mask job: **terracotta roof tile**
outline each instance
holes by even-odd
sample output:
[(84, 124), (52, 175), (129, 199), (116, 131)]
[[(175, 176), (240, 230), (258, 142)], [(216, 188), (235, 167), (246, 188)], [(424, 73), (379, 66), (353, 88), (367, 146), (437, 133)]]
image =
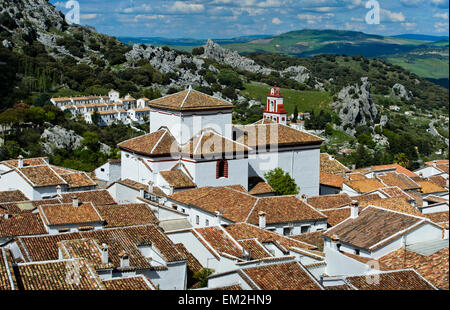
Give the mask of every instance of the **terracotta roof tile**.
[(233, 105), (225, 100), (219, 99), (191, 89), (192, 90), (186, 90), (160, 98), (153, 100), (149, 101), (148, 104), (151, 107), (173, 110), (180, 111), (202, 110), (219, 109), (232, 109)]
[(43, 166), (32, 166), (21, 168), (17, 168), (15, 169), (20, 175), (24, 177), (24, 179), (34, 187), (43, 187), (50, 186), (63, 185), (67, 183), (53, 171), (47, 164)]
[(236, 290), (242, 290), (242, 288), (239, 284), (235, 284), (235, 285), (226, 286), (222, 287), (214, 288), (211, 290), (229, 291)]
[(439, 212), (427, 214), (424, 214), (424, 216), (428, 218), (433, 222), (438, 224), (447, 223), (448, 225), (449, 221), (449, 211), (442, 211), (444, 212)]
[(321, 153), (320, 156), (320, 171), (323, 172), (330, 174), (341, 174), (347, 172), (351, 171), (337, 160), (335, 159), (331, 159), (329, 154), (325, 153)]
[(168, 197), (182, 203), (196, 206), (213, 214), (217, 211), (221, 212), (222, 216), (225, 218), (235, 222), (244, 222), (258, 199), (256, 197), (225, 187), (201, 187), (203, 188), (198, 188), (175, 193)]
[(327, 195), (311, 197), (307, 198), (308, 205), (309, 204), (319, 210), (333, 209), (340, 208), (345, 206), (349, 206), (352, 202), (353, 199), (345, 193), (343, 194)]
[(425, 163), (426, 165), (431, 166), (435, 163), (438, 164), (445, 164), (449, 165), (449, 160), (433, 160), (435, 161), (430, 161)]
[(59, 249), (61, 253), (63, 259), (83, 258), (90, 262), (95, 269), (95, 270), (110, 269), (114, 267), (111, 263), (102, 263), (102, 254), (100, 245), (98, 244), (96, 240), (84, 238), (84, 239), (63, 240), (63, 241), (57, 243)]
[(99, 215), (92, 203), (83, 203), (76, 207), (72, 205), (72, 202), (67, 204), (43, 205), (38, 208), (41, 215), (44, 221), (48, 225), (59, 225), (83, 223), (102, 222), (103, 220)]
[(227, 231), (235, 240), (239, 240), (255, 238), (261, 243), (274, 243), (279, 244), (287, 250), (292, 247), (303, 249), (313, 249), (317, 248), (314, 245), (310, 244), (280, 235), (276, 233), (261, 229), (253, 225), (247, 224), (235, 224), (224, 227)]
[(250, 278), (261, 290), (320, 290), (321, 288), (308, 272), (296, 262), (290, 262), (286, 263), (276, 264), (243, 269), (240, 271)]
[(177, 243), (175, 245), (178, 251), (183, 254), (186, 258), (187, 262), (187, 266), (188, 268), (191, 272), (193, 274), (203, 269), (203, 267), (200, 263), (187, 249), (182, 243)]
[(0, 237), (12, 237), (19, 236), (32, 235), (47, 234), (47, 231), (39, 215), (40, 214), (27, 213), (22, 214), (13, 215), (9, 218), (0, 217)]
[(67, 183), (69, 188), (76, 188), (81, 187), (96, 186), (96, 184), (87, 174), (83, 172), (78, 172), (80, 173), (76, 173), (61, 175), (61, 176)]
[(230, 188), (244, 193), (248, 193), (248, 192), (242, 185), (238, 184), (237, 185), (233, 185), (227, 186), (225, 187)]
[(138, 276), (122, 278), (115, 279), (103, 280), (103, 284), (107, 290), (155, 290), (155, 287), (150, 280), (143, 275)]
[(241, 153), (248, 152), (250, 149), (246, 146), (224, 137), (218, 134), (213, 131), (208, 129), (204, 129), (196, 135), (187, 141), (185, 145), (182, 146), (181, 150), (182, 154), (187, 155), (191, 157), (199, 157), (205, 156), (210, 157), (214, 155), (221, 154), (226, 154)]
[(354, 219), (349, 219), (339, 225), (328, 230), (324, 235), (330, 238), (333, 235), (337, 235), (340, 241), (367, 250), (375, 250), (374, 246), (379, 244), (382, 241), (389, 238), (396, 233), (403, 231), (420, 222), (424, 220), (423, 219), (400, 213), (394, 212), (384, 209), (372, 207), (368, 207), (361, 211), (358, 217)]
[(26, 201), (29, 199), (19, 190), (13, 190), (11, 191), (0, 191), (0, 203), (15, 202)]
[(442, 176), (432, 176), (428, 177), (428, 180), (441, 187), (448, 187), (446, 181), (446, 179)]
[(296, 240), (297, 240), (316, 246), (318, 251), (323, 251), (324, 245), (324, 240), (322, 236), (324, 232), (325, 231), (317, 231), (315, 232), (311, 232), (299, 235), (291, 236), (289, 237)]
[(265, 258), (272, 257), (272, 256), (257, 239), (246, 239), (244, 240), (238, 240), (238, 243), (245, 249), (248, 254), (249, 252), (250, 258), (251, 260), (255, 260)]
[(396, 169), (394, 170), (398, 173), (404, 174), (409, 177), (415, 177), (418, 175), (413, 172), (409, 170), (398, 164), (392, 164), (388, 165), (385, 165), (373, 166), (372, 165), (371, 170), (376, 172), (385, 170), (389, 170)]
[(266, 212), (266, 223), (268, 224), (296, 222), (300, 221), (315, 220), (326, 219), (326, 216), (317, 211), (312, 207), (305, 203), (296, 196), (278, 196), (274, 197), (261, 197), (248, 217), (247, 222), (253, 224), (259, 224), (259, 212)]
[(193, 188), (197, 186), (196, 185), (183, 171), (179, 170), (170, 170), (166, 171), (160, 171), (160, 174), (169, 185), (175, 189)]
[(130, 139), (122, 142), (117, 145), (122, 150), (123, 150), (151, 157), (166, 156), (170, 155), (172, 153), (179, 153), (179, 146), (175, 139), (167, 128), (162, 128), (157, 131), (135, 138)]
[(321, 171), (320, 174), (320, 184), (323, 185), (341, 189), (343, 185), (343, 177), (338, 175), (326, 173)]
[(100, 215), (106, 222), (105, 227), (119, 227), (145, 224), (156, 223), (158, 222), (158, 220), (150, 208), (147, 204), (123, 204), (119, 205), (115, 205), (99, 206), (96, 207)]
[(244, 144), (253, 149), (257, 148), (275, 146), (281, 147), (283, 146), (306, 145), (320, 145), (324, 140), (312, 135), (281, 124), (265, 124), (263, 125), (235, 125), (234, 128), (241, 133), (237, 135), (237, 142)]
[(327, 223), (331, 226), (335, 226), (350, 217), (351, 213), (351, 209), (349, 208), (342, 208), (340, 209), (331, 209), (322, 211), (327, 217)]
[(103, 205), (118, 204), (109, 193), (107, 190), (94, 190), (90, 191), (86, 191), (73, 193), (65, 193), (61, 195), (61, 203), (68, 203), (72, 202), (72, 196), (76, 196), (80, 203), (87, 203), (91, 202), (94, 206)]
[(354, 190), (359, 193), (367, 193), (375, 190), (381, 188), (386, 187), (386, 185), (385, 185), (376, 179), (372, 179), (367, 178), (363, 179), (359, 179), (355, 180), (344, 179), (344, 184), (345, 184)]
[(264, 182), (259, 182), (248, 192), (252, 195), (270, 194), (275, 192), (274, 190), (268, 183)]
[(424, 215), (414, 207), (403, 198), (399, 197), (395, 197), (393, 198), (382, 198), (360, 202), (360, 207), (366, 207), (371, 205), (394, 211), (405, 213), (421, 217)]
[(218, 253), (221, 255), (226, 254), (239, 258), (243, 258), (243, 252), (238, 243), (234, 240), (220, 227), (214, 226), (216, 227), (209, 227), (192, 229), (195, 231), (194, 235), (198, 238), (198, 234)]
[(166, 261), (170, 262), (186, 260), (184, 255), (178, 251), (172, 241), (154, 224), (149, 225), (89, 231), (85, 232), (66, 233), (46, 236), (26, 237), (19, 237), (17, 240), (19, 248), (24, 256), (26, 261), (45, 261), (58, 259), (58, 242), (65, 240), (81, 239), (88, 238), (97, 240), (98, 244), (107, 244), (108, 248), (110, 261), (116, 268), (120, 268), (120, 259), (119, 254), (125, 251), (129, 256), (131, 269), (137, 269), (154, 268), (139, 250), (138, 245), (144, 242), (152, 244)]
[[(102, 283), (92, 266), (82, 259), (76, 259), (72, 260), (68, 260), (40, 263), (35, 263), (19, 264), (18, 267), (19, 280), (25, 290), (104, 290)], [(78, 281), (67, 281), (67, 273), (74, 268), (77, 268)]]
[[(150, 186), (148, 185), (143, 184), (129, 179), (124, 179), (126, 180), (119, 180), (115, 182), (123, 185), (128, 186), (134, 189), (139, 190), (143, 189), (148, 192), (150, 192)], [(153, 186), (153, 190), (151, 193), (158, 196), (162, 197), (166, 197), (167, 195), (157, 186)]]
[(417, 183), (420, 187), (422, 191), (423, 194), (429, 194), (436, 193), (444, 192), (448, 191), (444, 188), (430, 181), (418, 181)]
[(409, 268), (413, 268), (426, 279), (432, 283), (435, 286), (441, 289), (448, 290), (449, 288), (449, 248), (447, 247), (429, 256), (425, 256), (409, 251), (402, 249), (392, 252), (378, 260), (391, 270)]
[(395, 172), (389, 172), (391, 173), (378, 174), (377, 177), (379, 179), (385, 184), (388, 186), (397, 186), (402, 190), (408, 190), (419, 189), (420, 185), (415, 182), (410, 178), (404, 174), (400, 174)]
[(13, 261), (11, 253), (8, 249), (0, 248), (0, 291), (3, 290), (9, 290), (18, 289), (16, 279), (14, 273), (12, 263), (13, 265)]
[[(48, 163), (48, 157), (40, 157), (36, 158), (24, 158), (23, 161), (23, 165), (24, 167), (31, 166), (36, 166), (47, 165)], [(18, 166), (18, 159), (10, 159), (12, 160), (8, 160), (0, 162), (0, 163), (5, 165), (11, 168), (17, 168)]]
[(384, 273), (384, 272), (379, 274), (379, 283), (369, 283), (366, 278), (366, 276), (347, 277), (345, 280), (355, 287), (360, 290), (435, 290), (432, 286), (415, 272), (412, 270), (403, 270), (399, 271), (396, 271)]

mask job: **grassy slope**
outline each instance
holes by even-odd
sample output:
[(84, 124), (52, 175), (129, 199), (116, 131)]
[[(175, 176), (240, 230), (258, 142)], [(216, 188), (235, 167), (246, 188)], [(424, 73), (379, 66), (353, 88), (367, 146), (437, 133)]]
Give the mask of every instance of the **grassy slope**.
[[(296, 104), (299, 112), (303, 112), (315, 110), (318, 111), (322, 109), (327, 110), (332, 102), (331, 96), (328, 92), (308, 91), (300, 91), (282, 88), (281, 91), (284, 98), (284, 106), (288, 114), (289, 115), (293, 113)], [(245, 89), (243, 92), (251, 97), (264, 103), (271, 86), (266, 84), (253, 82), (254, 83), (245, 84)]]

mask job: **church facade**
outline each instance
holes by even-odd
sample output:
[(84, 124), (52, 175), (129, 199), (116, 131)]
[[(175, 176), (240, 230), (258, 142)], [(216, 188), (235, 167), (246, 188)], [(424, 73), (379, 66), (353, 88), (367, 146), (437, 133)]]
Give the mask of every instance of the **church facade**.
[(150, 101), (150, 133), (145, 135), (122, 142), (118, 146), (121, 151), (121, 170), (122, 179), (129, 179), (145, 185), (156, 186), (169, 195), (175, 192), (195, 187), (241, 185), (248, 190), (258, 181), (264, 180), (264, 173), (278, 167), (289, 173), (295, 180), (300, 189), (300, 194), (319, 195), (320, 161), (320, 146), (323, 140), (305, 132), (294, 129), (286, 125), (286, 112), (283, 106), (283, 98), (278, 88), (270, 89), (263, 119), (251, 125), (232, 125), (232, 104), (194, 90), (190, 88), (181, 92)]

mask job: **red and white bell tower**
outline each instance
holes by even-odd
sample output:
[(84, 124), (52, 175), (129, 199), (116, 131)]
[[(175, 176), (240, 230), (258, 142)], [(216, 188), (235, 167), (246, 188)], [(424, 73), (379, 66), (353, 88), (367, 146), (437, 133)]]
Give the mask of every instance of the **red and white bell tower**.
[(267, 96), (267, 102), (266, 107), (264, 111), (264, 120), (270, 120), (274, 122), (286, 125), (287, 121), (287, 114), (284, 108), (283, 103), (283, 97), (278, 87), (274, 86), (270, 91), (270, 92)]

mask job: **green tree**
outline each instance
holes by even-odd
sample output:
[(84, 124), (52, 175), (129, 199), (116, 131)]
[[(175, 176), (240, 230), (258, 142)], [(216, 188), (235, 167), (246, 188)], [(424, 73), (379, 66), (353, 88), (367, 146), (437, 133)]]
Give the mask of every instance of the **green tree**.
[(83, 146), (87, 147), (89, 151), (93, 152), (97, 152), (99, 149), (100, 148), (99, 141), (97, 133), (88, 131), (84, 133), (82, 143)]
[(98, 124), (100, 120), (100, 115), (97, 108), (94, 108), (94, 111), (92, 115), (92, 120), (93, 124), (98, 125)]
[(288, 172), (284, 172), (281, 168), (276, 168), (271, 170), (264, 174), (265, 177), (269, 185), (273, 188), (277, 196), (286, 195), (295, 195), (299, 193), (300, 189), (296, 184), (294, 179), (290, 176)]
[(298, 109), (297, 104), (294, 109), (294, 112), (292, 121), (293, 123), (297, 123), (298, 115)]
[(405, 153), (399, 153), (394, 156), (394, 161), (397, 165), (398, 164), (403, 167), (407, 168), (409, 164), (409, 160)]
[(199, 287), (207, 287), (208, 279), (208, 277), (214, 273), (214, 271), (213, 269), (203, 268), (201, 270), (195, 273), (194, 272), (193, 278), (199, 281), (200, 282)]

